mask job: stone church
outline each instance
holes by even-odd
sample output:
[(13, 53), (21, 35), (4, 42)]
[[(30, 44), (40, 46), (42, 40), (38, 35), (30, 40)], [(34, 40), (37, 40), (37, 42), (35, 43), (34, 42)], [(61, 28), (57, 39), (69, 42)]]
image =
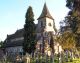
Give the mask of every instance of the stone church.
[[(37, 38), (36, 36), (38, 47), (42, 47), (43, 43), (43, 36), (45, 41), (46, 40), (47, 40), (49, 44), (49, 39), (48, 34), (49, 32), (53, 32), (52, 33), (54, 37), (56, 33), (55, 23), (54, 20), (49, 11), (46, 5), (46, 3), (45, 3), (41, 14), (38, 19), (38, 24), (36, 24), (37, 30), (36, 28)], [(24, 37), (23, 39), (23, 37), (24, 29), (21, 29), (17, 30), (14, 34), (8, 35), (7, 34), (7, 38), (6, 38), (4, 43), (5, 49), (6, 54), (8, 55), (13, 54), (13, 56), (16, 54), (22, 54), (23, 52), (22, 45)], [(57, 51), (55, 51), (57, 54), (58, 47), (59, 45), (59, 52), (63, 51), (62, 50), (61, 46), (59, 44), (55, 43), (54, 45), (54, 49)]]

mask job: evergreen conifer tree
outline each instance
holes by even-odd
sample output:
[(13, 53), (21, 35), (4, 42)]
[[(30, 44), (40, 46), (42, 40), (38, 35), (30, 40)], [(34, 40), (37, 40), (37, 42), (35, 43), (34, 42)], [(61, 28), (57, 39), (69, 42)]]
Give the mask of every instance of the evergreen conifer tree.
[(26, 13), (25, 18), (27, 19), (25, 19), (24, 32), (24, 38), (23, 47), (24, 55), (26, 52), (30, 54), (33, 52), (34, 52), (36, 43), (35, 37), (36, 39), (35, 29), (36, 29), (34, 21), (34, 16), (33, 11), (31, 6), (30, 5)]

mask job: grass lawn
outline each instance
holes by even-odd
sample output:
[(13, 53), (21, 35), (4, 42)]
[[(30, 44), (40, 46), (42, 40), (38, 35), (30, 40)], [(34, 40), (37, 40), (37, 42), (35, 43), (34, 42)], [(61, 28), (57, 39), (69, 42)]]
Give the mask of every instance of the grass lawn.
[(73, 59), (73, 62), (64, 62), (67, 63), (80, 63), (80, 59)]
[[(69, 62), (67, 62), (64, 61), (63, 63), (80, 63), (80, 57), (79, 59), (76, 58), (75, 60), (74, 58), (72, 62), (67, 61)], [(45, 60), (39, 60), (39, 62), (37, 63), (43, 63), (41, 62), (46, 63)], [(54, 60), (56, 61), (53, 63), (59, 63), (58, 60)], [(47, 63), (51, 63), (50, 60), (47, 60)], [(35, 59), (34, 61), (30, 62), (32, 63), (36, 63)]]

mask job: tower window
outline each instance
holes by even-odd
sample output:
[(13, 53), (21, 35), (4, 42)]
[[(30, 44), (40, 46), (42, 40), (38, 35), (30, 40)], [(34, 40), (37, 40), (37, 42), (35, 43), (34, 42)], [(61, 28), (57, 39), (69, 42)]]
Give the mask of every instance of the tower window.
[(51, 23), (48, 23), (49, 26), (51, 26)]
[(45, 27), (46, 22), (44, 21), (45, 22), (41, 21), (41, 27)]

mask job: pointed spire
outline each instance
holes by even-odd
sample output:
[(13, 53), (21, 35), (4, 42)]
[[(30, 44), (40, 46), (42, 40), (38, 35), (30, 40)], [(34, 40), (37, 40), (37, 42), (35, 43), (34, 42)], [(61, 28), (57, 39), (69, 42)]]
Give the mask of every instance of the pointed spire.
[(48, 9), (46, 5), (46, 3), (45, 3), (41, 14), (39, 18), (38, 19), (42, 18), (47, 17), (51, 19), (53, 19), (53, 18), (50, 14)]

